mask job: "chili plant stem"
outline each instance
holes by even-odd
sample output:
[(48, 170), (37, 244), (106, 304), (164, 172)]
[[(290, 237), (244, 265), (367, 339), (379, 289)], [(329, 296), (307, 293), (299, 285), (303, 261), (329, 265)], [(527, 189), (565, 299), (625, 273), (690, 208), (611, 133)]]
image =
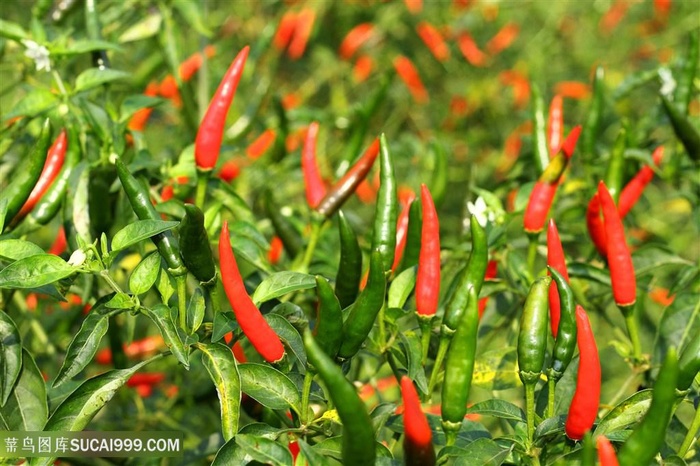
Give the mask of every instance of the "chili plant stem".
[(301, 425), (306, 425), (308, 422), (308, 415), (310, 392), (313, 379), (313, 373), (309, 370), (307, 370), (304, 378), (302, 395), (301, 420)]
[(195, 205), (204, 211), (204, 202), (205, 204), (207, 186), (211, 172), (211, 171), (198, 170), (197, 185), (196, 190)]
[(526, 397), (526, 416), (527, 424), (528, 442), (528, 446), (532, 444), (535, 428), (535, 388), (536, 384), (532, 383), (525, 385)]
[(642, 360), (642, 353), (641, 344), (637, 322), (634, 311), (634, 307), (633, 307), (625, 312), (625, 318), (626, 324), (633, 348), (633, 356), (635, 365), (639, 364)]
[(214, 314), (215, 315), (221, 312), (220, 296), (218, 288), (218, 279), (211, 285), (205, 287), (208, 291)]
[(431, 333), (432, 329), (431, 320), (432, 322), (432, 316), (423, 317), (419, 315), (419, 323), (421, 330), (422, 359), (422, 364), (425, 365), (427, 359), (430, 342)]
[(319, 221), (313, 221), (311, 235), (300, 266), (299, 268), (302, 273), (306, 273), (308, 269), (321, 233), (321, 228), (325, 222)]
[(176, 276), (179, 317), (179, 323), (181, 328), (187, 332), (187, 315), (186, 317), (187, 301), (186, 296), (187, 292), (186, 275), (181, 275), (177, 277)]
[(384, 319), (386, 306), (386, 303), (383, 303), (377, 317), (379, 326), (379, 338), (380, 348), (386, 351), (386, 331)]
[(428, 393), (432, 395), (433, 390), (437, 382), (439, 372), (449, 347), (450, 340), (447, 338), (441, 338), (439, 344), (438, 350), (431, 374), (428, 387)]
[(537, 235), (529, 235), (529, 240), (527, 262), (527, 269), (530, 277), (534, 277), (534, 269), (537, 252), (537, 248), (538, 244), (537, 239)]
[(697, 434), (700, 427), (700, 409), (697, 409), (693, 420), (689, 428), (686, 436), (683, 442), (678, 451), (678, 455), (681, 459), (685, 457)]
[(548, 382), (548, 400), (547, 413), (546, 417), (548, 418), (554, 416), (554, 408), (555, 394), (556, 382), (553, 377), (549, 377)]

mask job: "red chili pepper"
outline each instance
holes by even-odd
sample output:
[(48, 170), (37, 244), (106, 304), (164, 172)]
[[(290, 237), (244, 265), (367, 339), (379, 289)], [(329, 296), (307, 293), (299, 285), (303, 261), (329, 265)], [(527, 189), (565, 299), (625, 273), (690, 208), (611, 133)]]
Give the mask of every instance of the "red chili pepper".
[(161, 382), (165, 379), (165, 374), (162, 372), (147, 372), (143, 373), (136, 373), (127, 380), (127, 386), (131, 387), (135, 387), (141, 385), (155, 385)]
[(654, 9), (655, 17), (660, 19), (664, 21), (668, 18), (672, 4), (672, 0), (654, 0)]
[(577, 377), (577, 386), (569, 410), (565, 425), (566, 435), (573, 440), (581, 440), (586, 432), (593, 426), (596, 418), (600, 398), (601, 378), (601, 370), (598, 352), (594, 337), (586, 311), (578, 304), (576, 310), (577, 332), (577, 340), (580, 356)]
[(339, 54), (342, 60), (349, 60), (362, 45), (372, 38), (374, 31), (374, 26), (370, 23), (361, 23), (350, 30), (346, 35), (339, 48)]
[(499, 30), (489, 41), (486, 46), (487, 50), (493, 57), (510, 46), (515, 40), (519, 34), (520, 30), (518, 25), (514, 23), (508, 23)]
[(561, 152), (565, 155), (567, 159), (570, 159), (575, 151), (576, 145), (582, 129), (582, 125), (578, 125), (569, 132), (567, 137), (564, 141), (561, 147)]
[(421, 0), (404, 0), (404, 2), (406, 6), (410, 13), (415, 14), (417, 14), (421, 12), (423, 7), (423, 1)]
[[(638, 200), (646, 187), (652, 181), (654, 174), (653, 170), (650, 166), (646, 165), (639, 170), (639, 171), (624, 187), (620, 194), (617, 207), (620, 217), (624, 218)], [(660, 165), (664, 151), (663, 146), (658, 146), (653, 153), (653, 159), (656, 166)]]
[(394, 271), (401, 261), (405, 249), (407, 236), (410, 206), (415, 198), (415, 194), (411, 191), (409, 195), (401, 202), (403, 206), (400, 214), (397, 220), (396, 237), (396, 244), (393, 264), (390, 270)]
[(228, 69), (211, 101), (199, 128), (195, 142), (195, 160), (198, 169), (204, 171), (212, 170), (216, 165), (219, 155), (227, 113), (237, 89), (250, 48), (246, 46), (238, 54)]
[(441, 34), (433, 25), (426, 21), (421, 21), (416, 27), (416, 32), (428, 48), (433, 56), (439, 61), (442, 62), (449, 60), (450, 56), (450, 51)]
[(575, 81), (563, 81), (555, 84), (555, 93), (563, 97), (578, 100), (584, 99), (588, 97), (590, 93), (590, 86), (586, 83), (579, 82)]
[[(232, 352), (237, 362), (242, 363), (247, 362), (247, 358), (244, 351), (240, 341), (236, 341), (232, 347)], [(232, 338), (232, 332), (230, 332), (224, 336), (228, 336), (228, 340), (225, 338), (227, 345)]]
[(523, 108), (527, 103), (529, 99), (531, 91), (530, 88), (530, 83), (526, 76), (515, 70), (507, 70), (499, 73), (499, 78), (502, 83), (513, 87), (514, 101), (516, 108)]
[(240, 274), (230, 242), (228, 222), (224, 221), (220, 235), (219, 242), (220, 272), (224, 289), (242, 331), (248, 338), (255, 349), (265, 360), (272, 363), (280, 361), (284, 357), (285, 349), (278, 336), (269, 325), (248, 295), (242, 278)]
[(552, 100), (549, 111), (549, 116), (547, 126), (547, 140), (549, 144), (550, 157), (553, 157), (558, 151), (563, 140), (564, 131), (563, 120), (563, 96), (556, 94)]
[(302, 158), (301, 163), (305, 186), (307, 203), (313, 210), (326, 195), (326, 187), (317, 165), (316, 154), (316, 147), (319, 128), (318, 122), (312, 122), (309, 126), (302, 151)]
[(598, 193), (596, 192), (589, 202), (586, 214), (586, 222), (589, 235), (591, 238), (598, 253), (603, 257), (607, 257), (607, 242), (604, 223), (600, 214), (600, 203)]
[[(557, 228), (554, 219), (550, 219), (548, 227), (547, 242), (547, 265), (558, 271), (569, 282), (569, 277), (566, 265), (564, 253)], [(556, 339), (558, 330), (560, 317), (560, 299), (556, 283), (553, 282), (549, 289), (549, 299), (550, 321), (552, 334)]]
[[(143, 131), (148, 120), (153, 110), (154, 109), (150, 107), (140, 109), (133, 114), (128, 123), (128, 128), (133, 131)], [(158, 95), (159, 86), (157, 82), (151, 80), (144, 91), (144, 96), (154, 97)]]
[[(138, 358), (150, 355), (165, 347), (165, 343), (161, 335), (154, 335), (139, 340), (135, 340), (131, 343), (127, 345), (124, 345), (124, 354), (130, 358)], [(110, 348), (105, 348), (97, 352), (95, 359), (97, 363), (104, 365), (111, 364), (112, 358), (112, 354)]]
[(393, 60), (394, 68), (401, 79), (408, 88), (414, 100), (418, 103), (427, 103), (429, 99), (427, 91), (422, 82), (418, 71), (410, 59), (404, 56), (400, 55)]
[(59, 255), (63, 254), (67, 248), (67, 240), (64, 228), (63, 226), (60, 226), (55, 240), (47, 252), (48, 254)]
[(488, 57), (478, 48), (478, 46), (470, 34), (466, 32), (462, 32), (458, 37), (458, 46), (465, 59), (472, 65), (477, 67), (481, 67), (485, 65)]
[(290, 441), (288, 445), (288, 448), (292, 456), (293, 461), (292, 464), (296, 464), (296, 460), (298, 456), (300, 451), (300, 447), (297, 441)]
[(273, 44), (278, 50), (282, 51), (286, 49), (292, 39), (296, 27), (297, 19), (297, 13), (293, 11), (286, 11), (282, 17), (279, 24), (275, 35), (273, 39)]
[(374, 61), (370, 56), (366, 55), (360, 55), (357, 59), (354, 65), (353, 70), (353, 76), (356, 82), (364, 82), (368, 78), (371, 73), (374, 66)]
[(614, 300), (618, 306), (624, 307), (633, 305), (636, 300), (636, 280), (630, 252), (625, 240), (624, 227), (614, 202), (605, 184), (601, 181), (598, 186), (598, 193), (603, 213), (606, 237), (607, 255), (613, 291)]
[(283, 244), (281, 238), (275, 235), (271, 240), (270, 244), (270, 248), (268, 252), (268, 259), (271, 264), (276, 264), (279, 262), (283, 249)]
[[(495, 279), (497, 276), (497, 261), (493, 260), (490, 260), (487, 265), (486, 271), (484, 277), (485, 281)], [(480, 320), (485, 311), (489, 298), (488, 296), (480, 299), (478, 305), (478, 311)]]
[(287, 54), (292, 60), (296, 60), (302, 57), (305, 50), (310, 36), (312, 32), (316, 14), (315, 11), (309, 8), (306, 8), (297, 14), (294, 33), (287, 49)]
[(602, 17), (599, 24), (599, 29), (605, 33), (611, 33), (617, 26), (624, 17), (627, 12), (629, 6), (627, 0), (617, 0)]
[(613, 446), (609, 440), (603, 435), (601, 435), (596, 438), (598, 453), (598, 458), (601, 466), (619, 466), (619, 464), (615, 450)]
[(246, 155), (251, 159), (256, 159), (263, 155), (271, 146), (275, 140), (276, 134), (273, 129), (267, 129), (246, 148)]
[(411, 379), (404, 375), (401, 379), (401, 390), (404, 408), (403, 412), (404, 420), (404, 461), (409, 466), (418, 465), (427, 466), (431, 466), (435, 464), (435, 452), (432, 443), (432, 433), (427, 419), (421, 408), (421, 402)]
[[(56, 177), (61, 170), (65, 159), (65, 154), (69, 143), (65, 129), (63, 129), (48, 151), (46, 159), (40, 176), (29, 196), (20, 210), (12, 221), (15, 224), (24, 218), (35, 206), (49, 188)], [(72, 143), (76, 144), (77, 140)]]
[(415, 296), (418, 314), (422, 316), (432, 316), (437, 312), (440, 284), (440, 249), (439, 222), (434, 203), (429, 190), (426, 185), (422, 184), (421, 189), (422, 224), (421, 231), (421, 243), (417, 275)]
[(224, 182), (229, 183), (238, 177), (240, 174), (241, 168), (239, 159), (232, 159), (225, 162), (222, 166), (219, 172), (218, 177), (224, 181)]

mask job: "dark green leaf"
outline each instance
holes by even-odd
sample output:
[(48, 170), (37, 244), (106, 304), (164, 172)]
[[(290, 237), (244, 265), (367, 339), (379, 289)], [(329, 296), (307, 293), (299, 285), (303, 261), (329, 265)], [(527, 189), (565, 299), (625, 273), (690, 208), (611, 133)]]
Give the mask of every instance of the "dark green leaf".
[(507, 401), (498, 399), (492, 399), (477, 403), (467, 409), (469, 414), (478, 414), (492, 416), (503, 419), (516, 421), (517, 422), (525, 422), (525, 415), (519, 407)]
[(130, 73), (111, 69), (107, 69), (89, 68), (78, 76), (76, 80), (75, 89), (74, 89), (76, 93), (82, 92), (112, 81), (126, 78), (130, 76)]
[(196, 346), (202, 351), (202, 361), (214, 384), (218, 394), (221, 412), (222, 431), (224, 439), (228, 441), (237, 434), (240, 414), (241, 382), (236, 363), (230, 348), (220, 343), (200, 344)]
[(48, 417), (48, 409), (46, 393), (46, 387), (43, 377), (31, 355), (26, 350), (22, 350), (22, 358), (21, 371), (15, 386), (5, 404), (0, 410), (0, 426), (12, 431), (41, 431)]
[(77, 268), (70, 265), (60, 257), (49, 254), (39, 254), (32, 256), (23, 258), (9, 265), (0, 272), (0, 288), (12, 288), (16, 289), (35, 288), (52, 283), (67, 277), (77, 272)]
[(14, 322), (9, 315), (0, 310), (0, 406), (4, 406), (21, 371), (22, 361), (22, 346), (19, 331)]
[(108, 301), (105, 305), (105, 307), (113, 309), (130, 309), (136, 306), (135, 304), (129, 296), (125, 293), (120, 292), (120, 293), (115, 294), (113, 298)]
[(110, 50), (119, 52), (123, 50), (117, 45), (107, 41), (101, 40), (80, 39), (73, 41), (67, 48), (52, 48), (50, 51), (52, 55), (64, 55), (68, 56), (73, 55), (81, 55), (90, 52), (101, 50)]
[(480, 438), (471, 443), (464, 448), (464, 454), (457, 457), (453, 464), (463, 466), (498, 466), (503, 463), (506, 458), (510, 453), (510, 449), (505, 449), (494, 441), (486, 438)]
[(157, 326), (168, 348), (183, 366), (189, 370), (189, 353), (188, 349), (184, 347), (182, 340), (173, 321), (170, 309), (166, 305), (160, 304), (151, 309), (141, 308)]
[(312, 464), (316, 466), (331, 466), (331, 462), (324, 456), (315, 451), (312, 447), (301, 439), (297, 439), (297, 443), (299, 446), (301, 455), (307, 460), (308, 464)]
[(189, 302), (187, 309), (187, 327), (190, 332), (196, 332), (201, 325), (204, 318), (206, 307), (205, 300), (201, 288), (196, 288)]
[(232, 312), (220, 312), (215, 315), (214, 319), (212, 335), (212, 341), (219, 341), (227, 333), (238, 330), (239, 326)]
[(235, 437), (237, 445), (246, 452), (246, 455), (252, 458), (256, 461), (265, 464), (270, 464), (276, 466), (291, 466), (294, 462), (290, 451), (283, 445), (267, 438), (244, 434), (240, 434)]
[(160, 269), (161, 258), (156, 250), (145, 257), (134, 269), (129, 278), (129, 288), (134, 295), (137, 295), (145, 293), (156, 283)]
[(283, 317), (277, 314), (269, 314), (265, 315), (265, 318), (275, 332), (291, 350), (294, 355), (299, 362), (300, 371), (304, 372), (307, 360), (302, 338), (297, 330)]
[(156, 220), (138, 220), (123, 228), (115, 234), (112, 243), (112, 250), (117, 251), (138, 243), (146, 239), (173, 228), (179, 225), (179, 222)]
[(254, 302), (258, 305), (263, 302), (267, 301), (297, 290), (310, 289), (315, 287), (315, 277), (311, 275), (289, 271), (274, 273), (263, 280), (257, 288), (252, 298)]
[(181, 14), (184, 20), (188, 22), (197, 32), (206, 37), (212, 37), (212, 31), (204, 24), (201, 11), (202, 5), (198, 3), (185, 0), (175, 0), (173, 5)]
[(295, 412), (300, 413), (301, 398), (297, 388), (291, 380), (281, 372), (269, 366), (260, 364), (250, 363), (238, 365), (242, 386), (242, 391), (265, 406), (272, 409), (283, 409), (292, 408)]

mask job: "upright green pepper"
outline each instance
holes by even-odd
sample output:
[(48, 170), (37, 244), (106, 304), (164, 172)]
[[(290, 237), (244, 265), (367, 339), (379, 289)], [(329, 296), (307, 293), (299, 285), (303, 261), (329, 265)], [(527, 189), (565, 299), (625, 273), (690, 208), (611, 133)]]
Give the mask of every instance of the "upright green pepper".
[(679, 374), (677, 387), (681, 392), (689, 389), (700, 370), (700, 332), (690, 341), (681, 354), (679, 361)]
[(472, 378), (475, 360), (479, 320), (478, 305), (478, 299), (475, 287), (471, 284), (467, 292), (468, 300), (466, 310), (460, 316), (461, 320), (448, 349), (445, 371), (445, 377), (442, 390), (442, 402), (441, 406), (442, 424), (447, 440), (447, 445), (452, 445), (461, 426), (467, 410), (467, 404)]
[(95, 238), (100, 238), (102, 233), (108, 233), (113, 222), (114, 214), (114, 197), (110, 193), (110, 189), (117, 176), (113, 167), (109, 165), (100, 165), (89, 168), (88, 191), (88, 210), (90, 222), (90, 228), (91, 232)]
[(415, 200), (410, 204), (409, 211), (409, 219), (404, 254), (400, 269), (396, 271), (397, 274), (406, 269), (417, 265), (420, 253), (422, 227), (421, 208), (421, 204), (419, 200)]
[(369, 334), (378, 314), (384, 303), (386, 284), (383, 262), (380, 251), (374, 250), (371, 255), (370, 260), (369, 275), (367, 285), (354, 304), (343, 327), (343, 340), (337, 356), (343, 358), (350, 358), (357, 353)]
[(336, 356), (341, 344), (343, 333), (343, 322), (341, 306), (332, 288), (326, 279), (321, 276), (316, 276), (316, 290), (318, 298), (318, 309), (314, 332), (314, 337), (323, 350), (333, 360)]
[(659, 451), (663, 444), (667, 427), (671, 417), (676, 399), (676, 387), (679, 374), (679, 366), (675, 348), (671, 347), (668, 351), (654, 386), (651, 404), (646, 414), (619, 451), (618, 458), (620, 466), (631, 466), (648, 465)]
[(552, 355), (551, 366), (549, 370), (548, 376), (555, 381), (559, 380), (571, 361), (576, 348), (577, 338), (576, 313), (576, 305), (573, 292), (567, 281), (562, 274), (552, 267), (548, 267), (549, 270), (558, 290), (560, 301), (560, 317), (557, 334)]
[(549, 164), (550, 160), (546, 134), (545, 103), (539, 88), (534, 82), (531, 86), (533, 109), (532, 117), (533, 119), (533, 140), (535, 160), (538, 167), (539, 173), (542, 173)]
[(627, 138), (627, 131), (623, 126), (618, 135), (612, 150), (605, 175), (605, 183), (611, 195), (617, 204), (623, 186), (623, 182), (625, 163), (624, 152), (626, 148)]
[(44, 123), (42, 130), (38, 138), (29, 155), (22, 164), (17, 167), (9, 184), (0, 194), (0, 201), (7, 201), (7, 208), (5, 216), (8, 223), (15, 217), (29, 197), (35, 185), (41, 176), (47, 156), (51, 135), (51, 128), (48, 118)]
[(304, 334), (304, 343), (309, 361), (320, 376), (323, 382), (343, 424), (342, 445), (342, 463), (348, 466), (360, 466), (375, 465), (376, 449), (372, 422), (364, 404), (357, 394), (355, 388), (345, 377), (342, 371), (324, 352), (307, 330)]
[(185, 215), (181, 221), (179, 229), (179, 234), (181, 245), (180, 255), (185, 266), (201, 283), (211, 283), (215, 280), (216, 274), (216, 268), (212, 253), (208, 236), (204, 224), (204, 215), (198, 207), (192, 204), (187, 203), (184, 205)]
[(681, 114), (676, 106), (666, 96), (661, 95), (664, 110), (669, 118), (675, 133), (691, 158), (696, 161), (700, 160), (700, 131), (697, 130), (685, 115)]
[(688, 47), (681, 72), (678, 78), (674, 97), (674, 101), (682, 114), (687, 114), (692, 96), (693, 83), (698, 65), (700, 53), (700, 33), (696, 30), (690, 34)]
[(596, 70), (593, 85), (593, 96), (591, 104), (583, 129), (581, 137), (582, 141), (582, 148), (584, 157), (590, 158), (594, 155), (595, 146), (600, 128), (602, 117), (604, 102), (604, 85), (603, 81), (605, 75), (603, 67), (599, 66)]
[[(148, 192), (130, 172), (120, 158), (116, 158), (115, 161), (117, 172), (128, 199), (134, 211), (139, 219), (144, 220), (160, 220), (160, 216), (151, 202)], [(168, 266), (170, 273), (174, 276), (184, 276), (187, 272), (180, 258), (180, 249), (177, 241), (170, 231), (166, 231), (151, 238)]]
[(394, 261), (396, 242), (396, 224), (398, 208), (397, 190), (392, 157), (385, 134), (381, 134), (380, 139), (380, 185), (377, 197), (372, 244), (372, 248), (380, 251), (384, 263), (385, 271), (389, 271)]
[(340, 261), (338, 271), (336, 278), (335, 293), (339, 301), (342, 308), (346, 308), (354, 302), (358, 295), (362, 272), (362, 254), (354, 231), (342, 211), (338, 211), (339, 215), (340, 253)]

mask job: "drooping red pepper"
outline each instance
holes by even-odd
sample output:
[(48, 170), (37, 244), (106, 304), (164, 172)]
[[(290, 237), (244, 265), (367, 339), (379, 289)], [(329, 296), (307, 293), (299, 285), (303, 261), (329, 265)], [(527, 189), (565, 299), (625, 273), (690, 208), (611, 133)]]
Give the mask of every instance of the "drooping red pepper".
[(390, 270), (395, 271), (401, 261), (406, 244), (410, 207), (415, 198), (415, 194), (411, 191), (410, 194), (400, 201), (403, 206), (397, 221), (396, 238), (396, 244), (393, 264)]
[(587, 207), (586, 218), (587, 229), (597, 251), (603, 258), (607, 257), (607, 242), (604, 223), (600, 215), (600, 201), (597, 191), (591, 199)]
[(258, 353), (267, 361), (272, 363), (280, 361), (286, 352), (278, 336), (264, 318), (247, 293), (243, 280), (240, 274), (230, 242), (228, 222), (224, 220), (219, 239), (219, 250), (221, 278), (226, 295), (231, 305), (241, 329)]
[(342, 59), (346, 60), (350, 59), (361, 46), (369, 40), (371, 39), (374, 31), (374, 26), (370, 23), (361, 23), (352, 28), (346, 35), (339, 48), (339, 54)]
[(416, 32), (428, 48), (433, 56), (439, 61), (442, 62), (449, 60), (450, 56), (450, 52), (448, 47), (444, 40), (440, 31), (427, 21), (421, 21), (416, 27)]
[[(631, 209), (636, 203), (644, 190), (654, 177), (654, 171), (650, 166), (646, 165), (639, 170), (639, 171), (624, 187), (620, 194), (617, 207), (620, 217), (624, 218)], [(664, 150), (663, 146), (659, 146), (654, 151), (652, 155), (655, 165), (659, 166), (664, 154)]]
[(417, 392), (411, 379), (404, 375), (401, 379), (401, 390), (403, 402), (404, 430), (404, 460), (407, 466), (430, 466), (434, 465), (436, 460), (434, 448), (432, 444), (432, 433), (427, 419), (421, 408), (421, 403)]
[(235, 58), (228, 69), (211, 101), (199, 128), (195, 142), (195, 159), (198, 170), (209, 171), (215, 167), (219, 156), (227, 114), (237, 89), (249, 51), (249, 46), (245, 46)]
[(393, 62), (395, 70), (410, 92), (414, 100), (418, 103), (423, 104), (428, 102), (429, 98), (427, 91), (421, 79), (418, 71), (412, 61), (403, 55), (400, 55), (395, 58)]
[[(548, 227), (547, 238), (547, 265), (561, 273), (568, 282), (569, 277), (566, 265), (564, 253), (557, 228), (554, 219), (550, 219)], [(560, 317), (560, 299), (556, 283), (553, 282), (549, 289), (549, 300), (550, 324), (553, 335), (556, 339), (558, 330)]]
[(266, 129), (263, 133), (252, 142), (246, 149), (246, 155), (251, 159), (256, 159), (263, 155), (271, 146), (276, 138), (276, 132), (272, 129)]
[(48, 151), (41, 174), (38, 180), (24, 204), (13, 220), (13, 224), (17, 223), (27, 215), (35, 206), (49, 188), (61, 169), (63, 165), (67, 148), (69, 143), (65, 129), (63, 129)]
[[(148, 120), (153, 110), (152, 106), (151, 107), (142, 108), (135, 112), (130, 119), (128, 125), (128, 129), (135, 131), (143, 131)], [(143, 94), (150, 97), (154, 97), (158, 95), (159, 86), (157, 82), (151, 80), (146, 87)]]
[(528, 204), (524, 216), (524, 228), (527, 233), (536, 234), (540, 232), (543, 228), (557, 188), (560, 180), (574, 151), (581, 129), (580, 125), (572, 129), (557, 154), (551, 161), (539, 178), (532, 190)]
[(576, 309), (577, 333), (577, 340), (580, 356), (577, 377), (577, 386), (569, 410), (565, 424), (565, 430), (568, 437), (574, 440), (581, 440), (586, 432), (593, 426), (596, 418), (600, 399), (601, 379), (601, 370), (598, 352), (594, 336), (588, 318), (584, 309), (579, 304)]
[(563, 99), (561, 95), (555, 95), (550, 105), (547, 126), (547, 139), (551, 158), (557, 153), (563, 140), (564, 131), (563, 120)]
[(66, 251), (67, 247), (67, 240), (64, 227), (60, 226), (55, 240), (47, 252), (48, 254), (61, 255)]
[(294, 11), (288, 11), (283, 14), (272, 42), (275, 48), (283, 52), (287, 47), (292, 39), (296, 27), (297, 19), (297, 13)]
[(296, 60), (302, 57), (303, 55), (312, 32), (316, 14), (314, 10), (310, 8), (304, 8), (296, 17), (294, 32), (287, 49), (287, 54), (292, 60)]
[(458, 46), (465, 59), (472, 65), (477, 67), (481, 67), (485, 65), (487, 60), (486, 54), (479, 49), (478, 46), (470, 34), (466, 32), (462, 32), (458, 37)]
[(611, 442), (603, 435), (599, 435), (596, 440), (598, 452), (598, 458), (601, 466), (619, 466), (619, 464), (615, 450)]
[(619, 214), (612, 198), (605, 184), (601, 181), (598, 186), (598, 194), (602, 209), (606, 234), (607, 256), (610, 271), (614, 300), (619, 307), (627, 307), (633, 305), (636, 301), (636, 279), (630, 252), (625, 239), (624, 228)]
[(415, 296), (418, 316), (431, 317), (437, 312), (440, 284), (440, 251), (439, 222), (434, 203), (429, 190), (426, 185), (422, 183), (421, 188), (422, 222), (421, 233), (421, 243), (417, 275)]
[(487, 50), (493, 57), (510, 46), (518, 37), (520, 30), (519, 26), (516, 24), (511, 22), (503, 26), (489, 41), (486, 46)]
[(355, 81), (359, 83), (364, 81), (368, 78), (372, 71), (374, 67), (374, 60), (370, 56), (366, 55), (360, 55), (356, 60), (353, 69), (353, 76)]
[(301, 163), (305, 187), (307, 203), (313, 210), (326, 195), (326, 187), (317, 165), (316, 154), (316, 147), (319, 128), (318, 122), (313, 122), (309, 125), (302, 152), (302, 158)]

